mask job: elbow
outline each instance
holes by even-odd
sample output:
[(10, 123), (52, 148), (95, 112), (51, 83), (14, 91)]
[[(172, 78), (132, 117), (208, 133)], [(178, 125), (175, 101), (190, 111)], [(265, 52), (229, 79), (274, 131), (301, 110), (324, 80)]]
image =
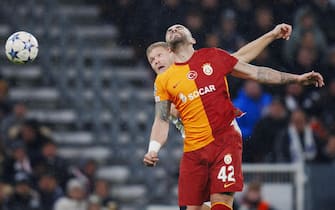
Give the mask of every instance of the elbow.
[(237, 52), (231, 55), (233, 56), (241, 62), (248, 63), (250, 62), (250, 59), (246, 56), (242, 54), (238, 51), (239, 52)]

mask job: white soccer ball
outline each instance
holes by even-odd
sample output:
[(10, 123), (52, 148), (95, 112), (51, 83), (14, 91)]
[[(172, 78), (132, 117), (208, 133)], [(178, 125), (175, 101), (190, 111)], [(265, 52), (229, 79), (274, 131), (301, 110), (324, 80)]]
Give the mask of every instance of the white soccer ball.
[(14, 63), (18, 63), (22, 64), (33, 61), (37, 56), (38, 52), (38, 42), (36, 38), (31, 34), (22, 30), (11, 35), (8, 39), (5, 45), (5, 50), (7, 58)]

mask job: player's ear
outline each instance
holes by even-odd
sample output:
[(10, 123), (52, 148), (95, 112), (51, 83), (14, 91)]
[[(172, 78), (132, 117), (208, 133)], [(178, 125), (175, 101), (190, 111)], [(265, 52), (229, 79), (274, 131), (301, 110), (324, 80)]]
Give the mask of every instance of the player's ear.
[(196, 41), (192, 36), (191, 40), (191, 44), (194, 44), (192, 45), (196, 44)]
[(172, 51), (170, 47), (167, 48), (167, 49), (170, 54)]

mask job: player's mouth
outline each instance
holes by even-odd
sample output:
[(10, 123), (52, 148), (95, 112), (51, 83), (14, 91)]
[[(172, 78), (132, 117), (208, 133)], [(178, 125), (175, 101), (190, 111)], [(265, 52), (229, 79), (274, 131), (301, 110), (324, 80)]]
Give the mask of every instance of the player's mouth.
[(159, 66), (158, 67), (159, 72), (160, 71), (164, 69), (166, 67), (163, 65)]

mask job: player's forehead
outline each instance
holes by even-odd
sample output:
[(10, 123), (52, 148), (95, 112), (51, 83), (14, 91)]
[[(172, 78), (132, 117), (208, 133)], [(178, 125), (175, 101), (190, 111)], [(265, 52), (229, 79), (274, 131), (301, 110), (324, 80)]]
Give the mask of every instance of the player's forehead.
[(187, 31), (187, 28), (184, 26), (180, 24), (176, 24), (171, 26), (167, 29), (167, 32), (169, 32), (173, 30), (174, 29), (182, 29)]
[(169, 52), (168, 49), (162, 46), (157, 46), (153, 48), (152, 48), (150, 52), (149, 53), (149, 57), (155, 56), (155, 55), (160, 53), (163, 54), (167, 54)]

